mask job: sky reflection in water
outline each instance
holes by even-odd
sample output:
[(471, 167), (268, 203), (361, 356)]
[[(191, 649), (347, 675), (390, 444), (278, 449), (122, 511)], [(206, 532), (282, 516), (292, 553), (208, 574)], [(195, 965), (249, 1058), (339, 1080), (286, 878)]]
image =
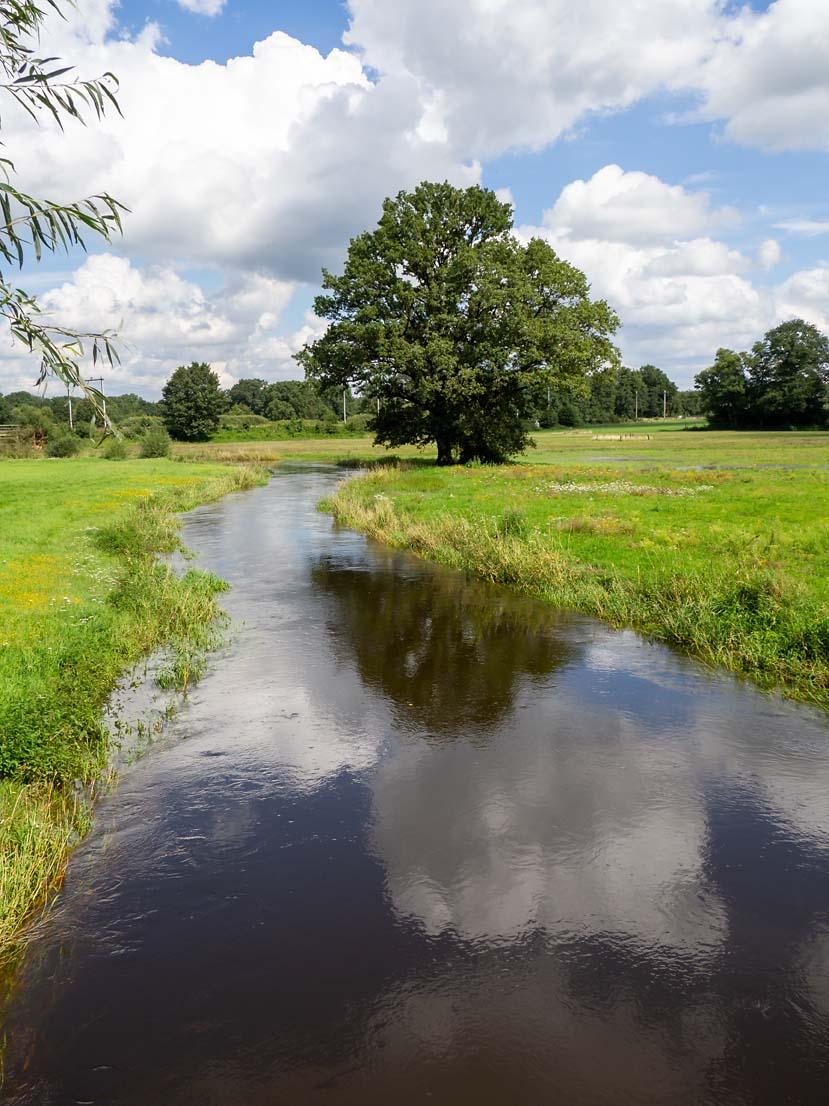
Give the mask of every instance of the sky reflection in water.
[(766, 697), (628, 634), (551, 610), (367, 543), (313, 510), (337, 476), (322, 470), (282, 474), (266, 489), (200, 509), (187, 522), (185, 537), (204, 565), (232, 580), (227, 606), (244, 625), (178, 718), (169, 741), (128, 772), (116, 794), (102, 804), (94, 833), (77, 854), (65, 894), (35, 949), (10, 1016), (9, 1081), (12, 1102), (203, 1103), (619, 1103), (823, 1103), (829, 1067), (829, 724), (816, 714)]

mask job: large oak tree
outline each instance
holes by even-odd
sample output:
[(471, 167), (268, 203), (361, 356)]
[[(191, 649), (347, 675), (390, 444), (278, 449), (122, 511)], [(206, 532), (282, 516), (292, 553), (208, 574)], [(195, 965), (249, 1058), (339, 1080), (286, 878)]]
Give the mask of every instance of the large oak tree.
[(378, 227), (351, 240), (342, 276), (324, 270), (323, 293), (314, 301), (317, 314), (331, 322), (325, 334), (296, 355), (308, 377), (324, 388), (350, 386), (378, 403), (374, 426), (378, 443), (390, 446), (435, 443), (441, 465), (457, 460), (501, 461), (529, 443), (524, 427), (546, 389), (577, 385), (590, 373), (618, 358), (612, 339), (619, 319), (604, 301), (592, 300), (585, 275), (558, 257), (547, 243), (537, 238), (524, 245), (513, 236), (511, 207), (480, 186), (461, 190), (447, 184), (423, 183), (415, 190), (385, 201)]

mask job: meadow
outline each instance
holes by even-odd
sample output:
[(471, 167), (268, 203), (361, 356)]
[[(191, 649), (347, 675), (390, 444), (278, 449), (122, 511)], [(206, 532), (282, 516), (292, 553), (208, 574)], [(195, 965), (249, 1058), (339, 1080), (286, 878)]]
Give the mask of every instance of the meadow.
[(539, 446), (520, 463), (508, 466), (439, 468), (409, 462), (376, 468), (348, 484), (326, 505), (341, 522), (389, 544), (512, 587), (558, 606), (597, 616), (615, 625), (630, 627), (783, 693), (829, 708), (829, 433), (733, 433), (638, 427), (535, 434)]
[(108, 737), (101, 724), (101, 710), (121, 673), (162, 644), (171, 647), (166, 681), (183, 689), (197, 676), (216, 631), (216, 595), (224, 585), (209, 574), (192, 571), (176, 578), (153, 554), (179, 547), (178, 512), (266, 479), (263, 470), (243, 465), (228, 467), (157, 460), (111, 461), (93, 457), (74, 460), (5, 461), (0, 466), (0, 942), (0, 961), (14, 951), (21, 926), (60, 880), (69, 850), (89, 823), (88, 792), (107, 771)]

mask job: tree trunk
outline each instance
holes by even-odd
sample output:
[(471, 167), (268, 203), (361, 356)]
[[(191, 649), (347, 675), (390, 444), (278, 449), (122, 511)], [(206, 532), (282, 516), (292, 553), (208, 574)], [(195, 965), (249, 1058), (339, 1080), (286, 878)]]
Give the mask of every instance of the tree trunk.
[(441, 466), (451, 465), (453, 460), (451, 444), (444, 439), (438, 439), (436, 444), (438, 452), (437, 464)]

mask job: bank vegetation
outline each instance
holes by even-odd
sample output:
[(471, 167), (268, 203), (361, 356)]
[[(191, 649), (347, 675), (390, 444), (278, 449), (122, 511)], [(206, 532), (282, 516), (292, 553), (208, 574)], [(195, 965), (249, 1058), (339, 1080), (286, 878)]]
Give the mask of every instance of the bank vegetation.
[(9, 960), (19, 946), (21, 929), (61, 881), (69, 852), (89, 826), (90, 799), (108, 774), (110, 737), (102, 721), (102, 710), (119, 677), (140, 659), (165, 645), (170, 656), (162, 678), (183, 691), (198, 676), (217, 631), (217, 595), (225, 585), (212, 574), (192, 569), (179, 576), (155, 556), (180, 548), (179, 512), (265, 480), (264, 470), (251, 466), (197, 466), (162, 460), (109, 462), (98, 458), (66, 461), (11, 461), (0, 465), (0, 909), (0, 962)]
[(340, 522), (379, 540), (567, 609), (599, 617), (615, 626), (630, 627), (712, 664), (749, 678), (764, 688), (780, 688), (788, 695), (829, 708), (829, 525), (818, 505), (829, 503), (829, 475), (823, 467), (808, 471), (654, 469), (587, 464), (438, 469), (405, 465), (380, 467), (345, 484), (326, 505)]

